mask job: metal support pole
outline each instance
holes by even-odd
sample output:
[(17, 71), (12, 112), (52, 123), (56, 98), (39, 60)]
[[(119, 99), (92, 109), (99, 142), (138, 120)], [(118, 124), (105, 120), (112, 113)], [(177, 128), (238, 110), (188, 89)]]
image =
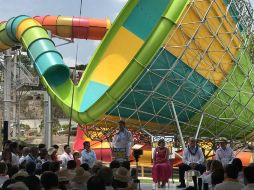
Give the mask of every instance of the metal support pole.
[(18, 54), (17, 56), (17, 51), (15, 51), (14, 59), (13, 64), (13, 81), (14, 85), (13, 90), (13, 105), (12, 103), (13, 111), (13, 138), (16, 138), (17, 134), (19, 134), (17, 129), (16, 111), (17, 101), (16, 103), (17, 97), (17, 92), (16, 87), (17, 81), (16, 70), (17, 58)]
[[(52, 120), (51, 116), (52, 112), (51, 99), (48, 93), (45, 90), (44, 97), (44, 142), (47, 148), (51, 147), (52, 145)], [(51, 39), (52, 38), (52, 34), (51, 31), (47, 30), (48, 34), (49, 35)]]
[(205, 113), (202, 113), (198, 127), (195, 137), (196, 140), (198, 137), (201, 126), (203, 120), (204, 114)]
[[(3, 123), (4, 125), (3, 118), (3, 114), (4, 112), (2, 103), (4, 102), (0, 101), (0, 132), (1, 131), (3, 130)], [(4, 61), (2, 61), (3, 54), (4, 53), (0, 52), (0, 66), (3, 65), (4, 65)], [(3, 136), (1, 133), (0, 136), (0, 150), (2, 150), (2, 144), (1, 142), (3, 142)], [(2, 88), (2, 84), (0, 83), (0, 88)], [(2, 81), (1, 77), (0, 79), (0, 82)], [(0, 100), (1, 100), (2, 97), (0, 97)], [(1, 69), (0, 71), (1, 73)], [(4, 89), (0, 89), (2, 90)]]
[(177, 127), (179, 133), (182, 146), (184, 149), (186, 147), (185, 144), (182, 133), (180, 125), (178, 119), (175, 108), (173, 101), (171, 99), (171, 103), (174, 115), (176, 121)]
[(5, 58), (4, 65), (5, 66), (4, 73), (4, 139), (3, 139), (4, 141), (10, 139), (10, 117), (11, 99), (11, 57), (12, 59), (10, 50), (6, 50), (4, 60)]
[(151, 133), (144, 129), (144, 127), (141, 127), (140, 130), (144, 132), (150, 136), (150, 137), (154, 137), (153, 136)]
[(47, 92), (45, 92), (44, 95), (44, 142), (47, 148), (51, 147), (52, 145), (52, 127), (51, 122), (52, 124), (51, 117), (51, 99)]

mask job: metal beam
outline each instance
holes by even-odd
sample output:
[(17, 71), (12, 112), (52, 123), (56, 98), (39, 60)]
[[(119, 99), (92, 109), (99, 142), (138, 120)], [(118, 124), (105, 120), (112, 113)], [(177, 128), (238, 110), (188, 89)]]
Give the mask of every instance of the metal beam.
[(196, 140), (198, 137), (201, 126), (203, 120), (204, 114), (205, 113), (202, 113), (198, 127), (195, 137)]
[(150, 136), (150, 137), (154, 137), (153, 136), (151, 133), (144, 129), (144, 127), (141, 127), (140, 130), (144, 132)]
[(180, 136), (181, 143), (183, 148), (185, 148), (185, 144), (182, 133), (178, 118), (176, 112), (174, 104), (172, 100), (171, 99), (171, 104), (175, 118), (175, 119), (177, 126), (178, 131)]

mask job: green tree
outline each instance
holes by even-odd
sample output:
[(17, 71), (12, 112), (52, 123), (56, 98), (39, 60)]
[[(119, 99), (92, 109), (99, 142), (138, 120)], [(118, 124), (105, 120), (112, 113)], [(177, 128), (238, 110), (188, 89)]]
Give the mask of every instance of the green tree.
[(30, 130), (30, 126), (26, 124), (20, 124), (20, 128), (26, 131)]
[[(53, 117), (52, 120), (52, 124), (51, 122), (52, 126), (52, 131), (55, 135), (57, 132), (61, 127), (61, 126), (57, 117)], [(43, 130), (44, 126), (45, 128), (44, 121), (45, 120), (42, 120), (40, 125), (39, 126), (40, 130)]]

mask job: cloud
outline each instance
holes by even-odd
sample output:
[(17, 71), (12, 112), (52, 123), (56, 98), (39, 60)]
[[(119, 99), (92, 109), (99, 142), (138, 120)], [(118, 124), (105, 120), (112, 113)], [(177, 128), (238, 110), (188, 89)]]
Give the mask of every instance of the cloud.
[(252, 6), (254, 6), (254, 0), (249, 1), (251, 2)]
[[(64, 62), (67, 66), (71, 67), (74, 67), (76, 62), (75, 58), (69, 57), (64, 57), (63, 60), (64, 58)], [(77, 63), (77, 65), (82, 65), (83, 63), (78, 60)]]

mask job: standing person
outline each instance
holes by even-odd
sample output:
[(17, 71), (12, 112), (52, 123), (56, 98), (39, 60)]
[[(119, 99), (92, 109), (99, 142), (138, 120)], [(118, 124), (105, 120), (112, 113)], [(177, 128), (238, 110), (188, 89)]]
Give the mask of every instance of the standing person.
[[(168, 159), (169, 157), (169, 152), (168, 148), (165, 147), (165, 143), (164, 139), (160, 139), (158, 142), (158, 146), (155, 150), (153, 154), (153, 164), (152, 173), (153, 181), (156, 183), (158, 183), (158, 188), (164, 188), (166, 183), (168, 181), (172, 174), (172, 168), (170, 163)], [(160, 182), (162, 182), (161, 186), (160, 183)]]
[(19, 164), (20, 164), (24, 163), (22, 162), (25, 161), (26, 157), (30, 152), (30, 148), (28, 147), (24, 147), (22, 150), (22, 155), (19, 159)]
[(120, 149), (125, 149), (125, 156), (127, 161), (130, 155), (130, 150), (133, 144), (133, 138), (131, 132), (129, 132), (125, 125), (125, 121), (121, 120), (117, 123), (119, 124), (119, 129), (118, 131), (113, 138), (112, 142), (113, 148)]
[(81, 163), (81, 156), (79, 151), (75, 151), (73, 154), (74, 161), (76, 162), (76, 166), (79, 167), (80, 167)]
[(62, 164), (62, 168), (67, 168), (67, 162), (70, 160), (74, 160), (72, 153), (71, 155), (71, 150), (69, 146), (70, 145), (65, 145), (64, 148), (64, 152), (61, 156), (60, 159), (61, 157)]
[(227, 139), (223, 137), (221, 138), (220, 138), (218, 142), (220, 143), (220, 147), (216, 150), (216, 160), (218, 160), (222, 163), (223, 167), (224, 167), (232, 161), (235, 157), (235, 156), (232, 149), (228, 146), (227, 145)]
[(58, 154), (59, 146), (56, 144), (52, 146), (56, 151), (55, 154), (53, 154), (52, 160), (57, 161), (58, 161)]
[(49, 149), (48, 147), (48, 151), (49, 161), (58, 161), (57, 155), (57, 151), (54, 147), (50, 147)]
[(13, 142), (10, 144), (10, 148), (12, 156), (12, 160), (11, 164), (14, 165), (19, 166), (19, 162), (18, 147), (18, 143), (17, 142)]
[(88, 164), (91, 169), (94, 165), (96, 161), (96, 152), (95, 154), (94, 150), (91, 150), (90, 143), (89, 141), (85, 141), (83, 144), (84, 149), (81, 153), (81, 164), (86, 163)]
[(31, 147), (30, 149), (30, 153), (25, 157), (26, 163), (27, 164), (30, 162), (34, 162), (32, 163), (37, 164), (37, 159), (39, 152), (39, 151), (38, 147)]
[(4, 142), (3, 145), (3, 150), (1, 154), (1, 161), (3, 161), (7, 164), (11, 164), (12, 162), (12, 154), (10, 148), (10, 144), (13, 142), (9, 140), (8, 140)]
[(184, 177), (185, 171), (191, 170), (196, 170), (200, 172), (201, 174), (202, 175), (206, 169), (204, 165), (203, 166), (204, 160), (204, 156), (202, 151), (200, 147), (196, 145), (196, 141), (193, 137), (189, 138), (188, 145), (184, 150), (183, 152), (183, 156), (182, 161), (183, 159), (183, 164), (179, 166), (179, 177), (180, 185), (176, 187), (181, 188), (187, 187), (186, 186)]

